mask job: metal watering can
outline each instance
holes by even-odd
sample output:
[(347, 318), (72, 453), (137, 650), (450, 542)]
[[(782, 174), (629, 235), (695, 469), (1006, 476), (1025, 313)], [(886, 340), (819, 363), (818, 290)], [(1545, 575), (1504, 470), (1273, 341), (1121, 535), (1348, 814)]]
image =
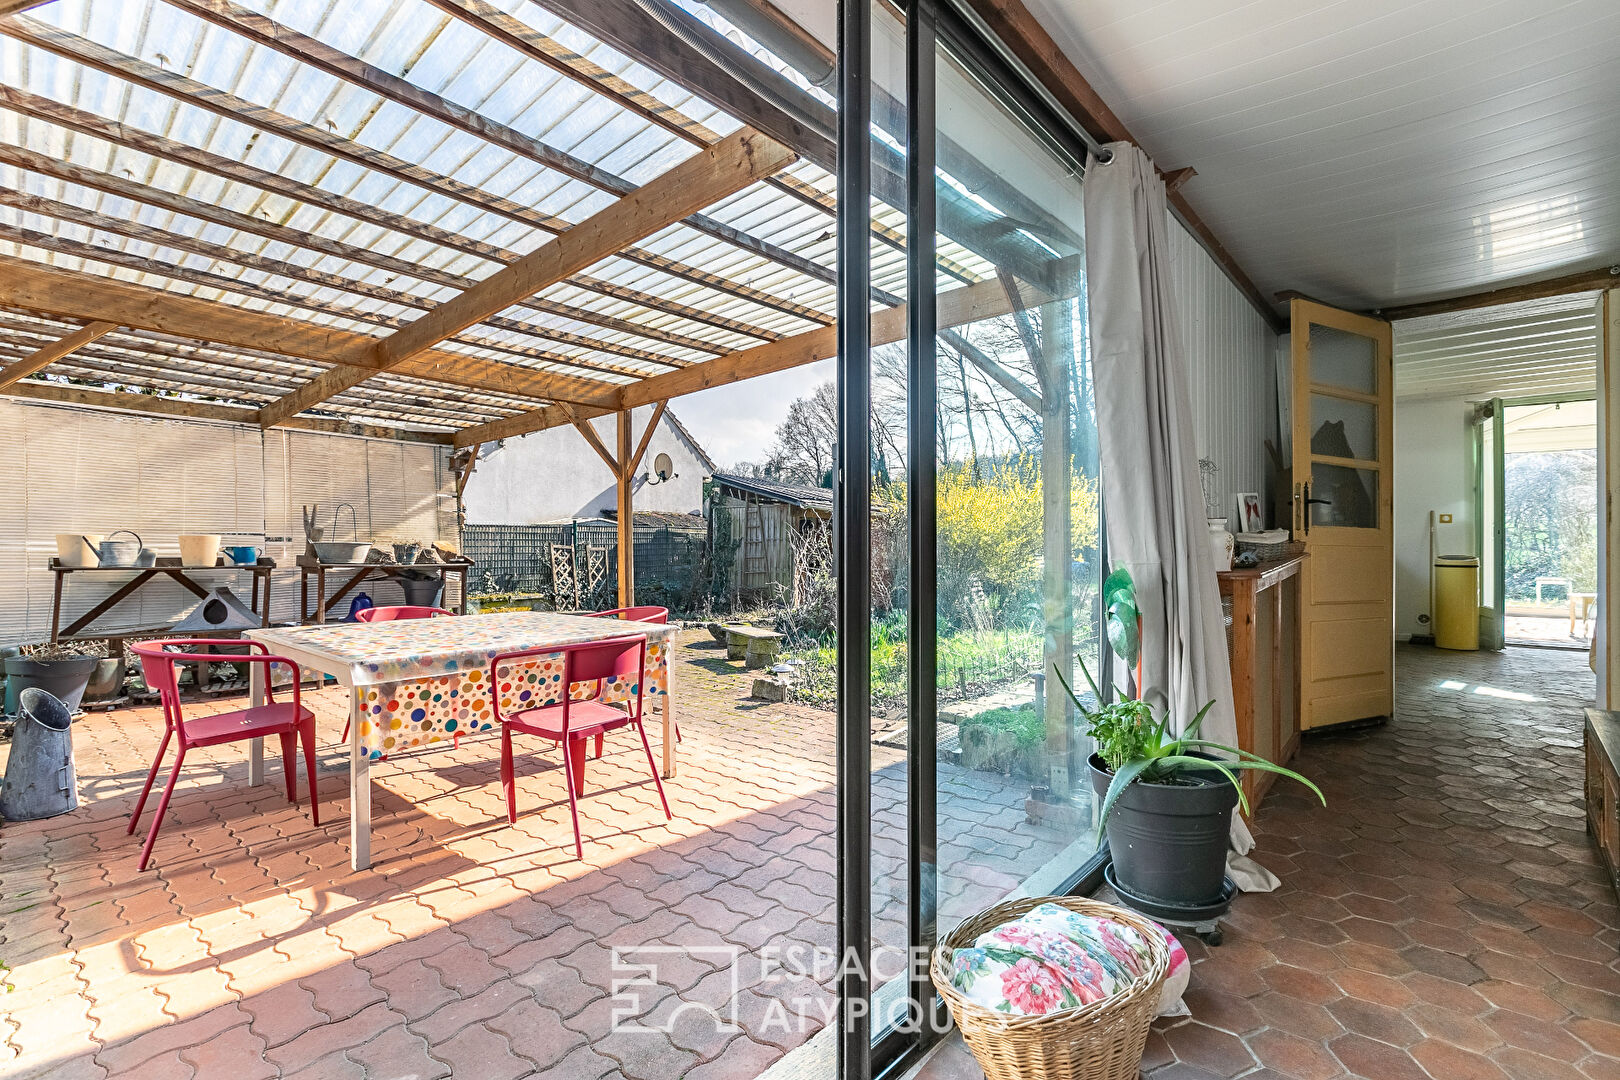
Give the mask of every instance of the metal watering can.
[(129, 530), (118, 530), (108, 536), (116, 536), (122, 533), (134, 537), (134, 541), (105, 539), (101, 541), (98, 550), (98, 566), (105, 568), (119, 568), (139, 566), (144, 547), (143, 543), (139, 535)]
[(19, 712), (4, 778), (0, 785), (0, 816), (11, 821), (33, 820), (51, 817), (74, 810), (78, 805), (71, 733), (71, 714), (64, 702), (45, 691), (32, 687), (22, 691), (19, 697)]

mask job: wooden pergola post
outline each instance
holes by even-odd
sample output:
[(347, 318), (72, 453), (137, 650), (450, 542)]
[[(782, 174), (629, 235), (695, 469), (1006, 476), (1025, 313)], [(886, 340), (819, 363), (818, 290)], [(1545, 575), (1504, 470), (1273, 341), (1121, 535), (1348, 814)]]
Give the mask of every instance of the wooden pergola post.
[(618, 602), (620, 607), (634, 606), (634, 532), (632, 483), (634, 464), (631, 460), (631, 424), (632, 414), (628, 409), (617, 412), (617, 448), (620, 467), (617, 479), (618, 583)]
[(667, 399), (659, 401), (639, 441), (632, 447), (633, 409), (616, 411), (616, 453), (610, 452), (597, 434), (588, 416), (570, 406), (564, 406), (573, 424), (607, 466), (614, 478), (616, 487), (618, 599), (619, 607), (634, 606), (634, 559), (633, 484), (635, 473), (667, 408)]

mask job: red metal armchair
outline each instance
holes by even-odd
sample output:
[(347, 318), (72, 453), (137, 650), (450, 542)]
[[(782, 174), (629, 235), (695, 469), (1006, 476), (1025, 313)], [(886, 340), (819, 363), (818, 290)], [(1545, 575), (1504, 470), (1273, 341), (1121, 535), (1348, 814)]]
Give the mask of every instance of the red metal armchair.
[[(655, 606), (635, 606), (592, 613), (590, 617), (603, 618), (613, 618), (625, 621), (661, 624), (667, 624), (669, 613), (668, 608)], [(675, 726), (675, 734), (678, 742), (682, 741), (678, 722)], [(600, 757), (602, 743), (598, 740), (596, 757)]]
[(610, 617), (626, 621), (667, 624), (669, 613), (668, 608), (653, 606), (636, 606), (609, 610), (592, 613), (591, 617), (606, 618)]
[[(188, 749), (274, 735), (279, 737), (289, 802), (298, 804), (295, 747), (301, 741), (311, 796), (312, 824), (319, 825), (314, 749), (314, 714), (301, 705), (299, 667), (291, 660), (270, 654), (263, 644), (253, 641), (229, 642), (256, 650), (244, 655), (231, 654), (228, 661), (265, 664), (265, 705), (187, 720), (182, 713), (175, 664), (190, 662), (222, 662), (222, 655), (168, 651), (176, 647), (219, 646), (221, 639), (175, 639), (132, 644), (147, 684), (159, 692), (166, 729), (126, 831), (133, 835), (171, 738), (178, 741), (178, 753), (141, 854), (139, 869), (145, 870)], [(276, 702), (270, 683), (274, 664), (286, 665), (292, 672), (292, 703)]]
[[(672, 817), (643, 724), (646, 637), (625, 637), (558, 648), (543, 648), (498, 654), (491, 661), (491, 690), (496, 720), (501, 726), (501, 774), (510, 823), (517, 821), (512, 743), (513, 731), (536, 735), (559, 743), (564, 750), (569, 801), (576, 841), (576, 856), (583, 858), (577, 804), (583, 791), (586, 742), (595, 737), (600, 757), (601, 738), (605, 732), (632, 726), (640, 737), (667, 819)], [(512, 675), (522, 667), (514, 662), (539, 656), (551, 656), (562, 653), (564, 669), (560, 686), (567, 688), (578, 682), (597, 682), (597, 694), (589, 700), (573, 701), (565, 688), (561, 703), (524, 709), (502, 717), (499, 697), (512, 688)], [(634, 678), (635, 698), (620, 705), (605, 704), (600, 698), (606, 680), (627, 681)]]
[(368, 608), (357, 612), (354, 617), (357, 622), (381, 622), (430, 618), (445, 616), (454, 616), (453, 612), (442, 608), (422, 606), (401, 605)]

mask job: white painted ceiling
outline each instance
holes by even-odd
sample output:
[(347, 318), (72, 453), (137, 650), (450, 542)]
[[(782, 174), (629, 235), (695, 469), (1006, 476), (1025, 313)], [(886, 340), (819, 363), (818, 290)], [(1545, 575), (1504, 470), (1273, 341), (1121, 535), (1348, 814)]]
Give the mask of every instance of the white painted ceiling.
[(1291, 288), (1346, 307), (1367, 308), (1433, 299), (1620, 262), (1620, 2), (1600, 0), (1026, 0), (1027, 5), (1163, 170), (1193, 165), (1199, 173), (1182, 191), (1266, 296)]

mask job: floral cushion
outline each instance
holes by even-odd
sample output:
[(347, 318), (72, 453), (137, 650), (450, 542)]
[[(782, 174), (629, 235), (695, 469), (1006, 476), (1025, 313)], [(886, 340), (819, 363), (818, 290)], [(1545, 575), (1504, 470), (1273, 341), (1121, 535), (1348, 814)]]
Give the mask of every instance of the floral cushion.
[(954, 950), (952, 984), (970, 1001), (997, 1012), (1013, 1015), (1042, 1015), (1053, 1010), (1089, 1004), (1108, 998), (1131, 984), (1151, 964), (1152, 946), (1135, 928), (1108, 919), (1080, 914), (1055, 904), (1041, 904), (1018, 919), (981, 934), (972, 946)]

